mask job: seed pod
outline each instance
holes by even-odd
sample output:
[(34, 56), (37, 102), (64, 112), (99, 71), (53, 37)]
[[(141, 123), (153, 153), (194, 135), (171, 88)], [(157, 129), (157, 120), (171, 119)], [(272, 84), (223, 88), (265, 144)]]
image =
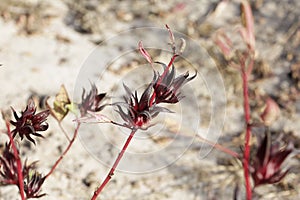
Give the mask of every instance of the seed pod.
[(270, 126), (274, 121), (276, 121), (279, 116), (280, 112), (279, 106), (278, 105), (273, 99), (269, 98), (268, 98), (266, 102), (266, 106), (263, 113), (262, 113), (260, 117), (266, 126)]

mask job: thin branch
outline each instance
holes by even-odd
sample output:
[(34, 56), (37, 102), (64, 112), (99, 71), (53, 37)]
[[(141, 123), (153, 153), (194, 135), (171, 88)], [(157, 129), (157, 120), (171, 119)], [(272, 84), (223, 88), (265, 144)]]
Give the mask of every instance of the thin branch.
[[(252, 196), (252, 192), (250, 178), (249, 172), (250, 152), (251, 129), (250, 120), (250, 107), (249, 103), (248, 84), (248, 75), (246, 71), (245, 70), (245, 66), (242, 66), (242, 70), (241, 72), (243, 83), (243, 88), (244, 108), (244, 117), (246, 125), (245, 145), (244, 152), (243, 164), (245, 181), (246, 191), (246, 198), (247, 200), (251, 200)], [(243, 65), (246, 63), (240, 63)]]
[(45, 179), (49, 177), (51, 175), (58, 165), (62, 160), (67, 153), (70, 149), (74, 142), (78, 134), (79, 129), (81, 124), (79, 121), (77, 124), (77, 126), (74, 132), (73, 136), (68, 145), (64, 151), (52, 167), (51, 169), (45, 177)]
[(131, 140), (136, 132), (136, 129), (133, 129), (126, 141), (121, 151), (115, 161), (111, 169), (107, 175), (105, 179), (102, 183), (97, 189), (94, 193), (93, 198), (92, 196), (91, 200), (96, 200), (98, 195), (100, 194), (103, 189), (110, 180), (114, 174), (114, 172), (118, 165), (126, 150)]

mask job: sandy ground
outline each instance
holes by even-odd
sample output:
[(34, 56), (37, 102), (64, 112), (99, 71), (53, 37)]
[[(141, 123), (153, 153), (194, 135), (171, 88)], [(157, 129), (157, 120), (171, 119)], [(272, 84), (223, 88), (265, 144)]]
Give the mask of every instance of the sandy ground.
[[(184, 91), (185, 99), (177, 106), (169, 107), (178, 114), (162, 114), (157, 120), (157, 125), (145, 132), (138, 132), (131, 144), (115, 175), (103, 192), (101, 199), (117, 200), (141, 199), (145, 200), (190, 199), (232, 199), (235, 186), (243, 184), (242, 166), (229, 156), (214, 150), (198, 141), (195, 133), (214, 141), (218, 140), (221, 144), (238, 152), (243, 144), (243, 115), (241, 93), (241, 82), (238, 72), (225, 66), (224, 62), (216, 59), (221, 55), (213, 44), (213, 34), (222, 27), (238, 43), (238, 34), (235, 30), (240, 23), (238, 1), (229, 1), (221, 6), (215, 1), (151, 1), (91, 1), (85, 0), (67, 1), (27, 1), (16, 0), (0, 2), (0, 64), (0, 83), (1, 87), (0, 100), (1, 111), (8, 111), (10, 106), (19, 111), (25, 108), (28, 97), (32, 94), (55, 96), (61, 84), (65, 85), (71, 98), (77, 102), (83, 87), (88, 87), (90, 81), (95, 82), (101, 92), (108, 92), (107, 102), (117, 102), (124, 93), (122, 83), (126, 83), (132, 89), (141, 90), (145, 82), (152, 79), (152, 71), (136, 50), (138, 41), (142, 40), (145, 46), (152, 48), (156, 60), (168, 62), (168, 33), (164, 29), (164, 23), (177, 31), (175, 36), (184, 36), (188, 42), (183, 61), (178, 61), (177, 66), (180, 73), (189, 70), (192, 75), (194, 70), (198, 71), (197, 79), (186, 86)], [(257, 40), (257, 61), (250, 86), (254, 119), (259, 115), (261, 104), (260, 95), (268, 95), (274, 98), (281, 108), (281, 116), (271, 128), (274, 136), (281, 133), (294, 140), (295, 146), (299, 149), (300, 111), (300, 56), (299, 1), (258, 1), (253, 1)], [(81, 128), (77, 139), (68, 154), (51, 177), (47, 179), (42, 190), (48, 194), (41, 199), (89, 199), (98, 185), (105, 177), (111, 164), (128, 135), (128, 131), (109, 125), (89, 124)], [(51, 127), (44, 133), (45, 139), (36, 139), (36, 146), (24, 141), (20, 142), (22, 156), (30, 161), (39, 160), (39, 170), (46, 174), (67, 144), (67, 140), (54, 119), (47, 120)], [(299, 156), (290, 160), (292, 169), (283, 182), (274, 186), (261, 187), (257, 191), (257, 199), (299, 199)], [(9, 187), (0, 187), (0, 200), (19, 199), (17, 188)], [(62, 124), (71, 137), (74, 130), (74, 117), (70, 113)], [(119, 119), (110, 109), (105, 109), (109, 116)], [(244, 188), (240, 187), (240, 199), (244, 199)], [(2, 134), (0, 142), (2, 144), (8, 139)], [(184, 132), (186, 136), (180, 136), (173, 133)], [(1, 129), (5, 128), (1, 119)]]

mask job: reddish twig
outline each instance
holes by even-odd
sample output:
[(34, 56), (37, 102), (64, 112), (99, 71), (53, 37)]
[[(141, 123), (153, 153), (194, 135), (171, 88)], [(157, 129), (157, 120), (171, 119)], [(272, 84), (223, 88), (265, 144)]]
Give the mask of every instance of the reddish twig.
[(243, 164), (245, 181), (246, 193), (246, 198), (247, 200), (251, 200), (252, 196), (252, 192), (250, 178), (249, 171), (250, 151), (251, 130), (250, 119), (250, 108), (249, 103), (248, 84), (248, 73), (246, 72), (245, 65), (245, 60), (241, 59), (242, 63), (241, 61), (242, 66), (241, 73), (243, 85), (243, 89), (244, 107), (244, 116), (246, 127), (245, 144), (244, 153)]
[(45, 177), (45, 179), (49, 177), (51, 175), (58, 165), (62, 160), (67, 153), (70, 149), (74, 142), (78, 134), (79, 129), (81, 124), (79, 121), (77, 124), (77, 126), (74, 132), (72, 139), (70, 140), (68, 145), (64, 151), (52, 167), (51, 169)]
[(252, 190), (250, 178), (250, 153), (251, 145), (250, 147), (251, 133), (251, 124), (249, 99), (248, 84), (248, 77), (250, 76), (253, 69), (255, 53), (255, 41), (254, 20), (250, 5), (248, 1), (242, 1), (241, 5), (241, 9), (243, 26), (245, 26), (240, 29), (240, 33), (244, 42), (247, 46), (247, 51), (242, 54), (236, 54), (237, 57), (239, 57), (239, 62), (235, 62), (232, 58), (233, 47), (230, 39), (222, 32), (218, 34), (215, 42), (220, 48), (224, 56), (228, 59), (231, 66), (240, 70), (242, 79), (243, 89), (243, 96), (244, 104), (243, 102), (244, 112), (244, 118), (246, 126), (245, 141), (243, 155), (243, 165), (245, 182), (246, 192), (246, 199), (251, 200), (252, 196)]
[(107, 175), (105, 179), (102, 183), (97, 189), (94, 193), (93, 198), (92, 196), (91, 200), (96, 200), (98, 195), (100, 194), (103, 189), (110, 180), (114, 174), (114, 172), (118, 165), (126, 150), (131, 140), (136, 132), (136, 129), (133, 129), (126, 141), (121, 151), (115, 161), (111, 169)]
[(18, 184), (19, 188), (20, 195), (22, 200), (24, 200), (26, 199), (24, 193), (24, 184), (23, 180), (22, 165), (17, 148), (16, 148), (10, 129), (10, 125), (8, 121), (6, 121), (7, 133), (9, 137), (11, 146), (13, 150), (14, 155), (16, 159), (17, 169), (19, 185)]

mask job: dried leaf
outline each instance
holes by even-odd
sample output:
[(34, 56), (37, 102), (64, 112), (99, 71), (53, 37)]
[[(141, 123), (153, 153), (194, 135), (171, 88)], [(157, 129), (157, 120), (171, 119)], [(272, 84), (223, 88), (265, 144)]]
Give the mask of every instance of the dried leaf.
[(69, 110), (68, 107), (69, 106), (71, 105), (71, 102), (67, 93), (67, 91), (64, 85), (61, 85), (61, 87), (59, 93), (56, 95), (55, 100), (53, 103), (53, 108), (51, 108), (47, 101), (47, 105), (50, 110), (52, 116), (59, 122), (61, 122), (68, 113)]

